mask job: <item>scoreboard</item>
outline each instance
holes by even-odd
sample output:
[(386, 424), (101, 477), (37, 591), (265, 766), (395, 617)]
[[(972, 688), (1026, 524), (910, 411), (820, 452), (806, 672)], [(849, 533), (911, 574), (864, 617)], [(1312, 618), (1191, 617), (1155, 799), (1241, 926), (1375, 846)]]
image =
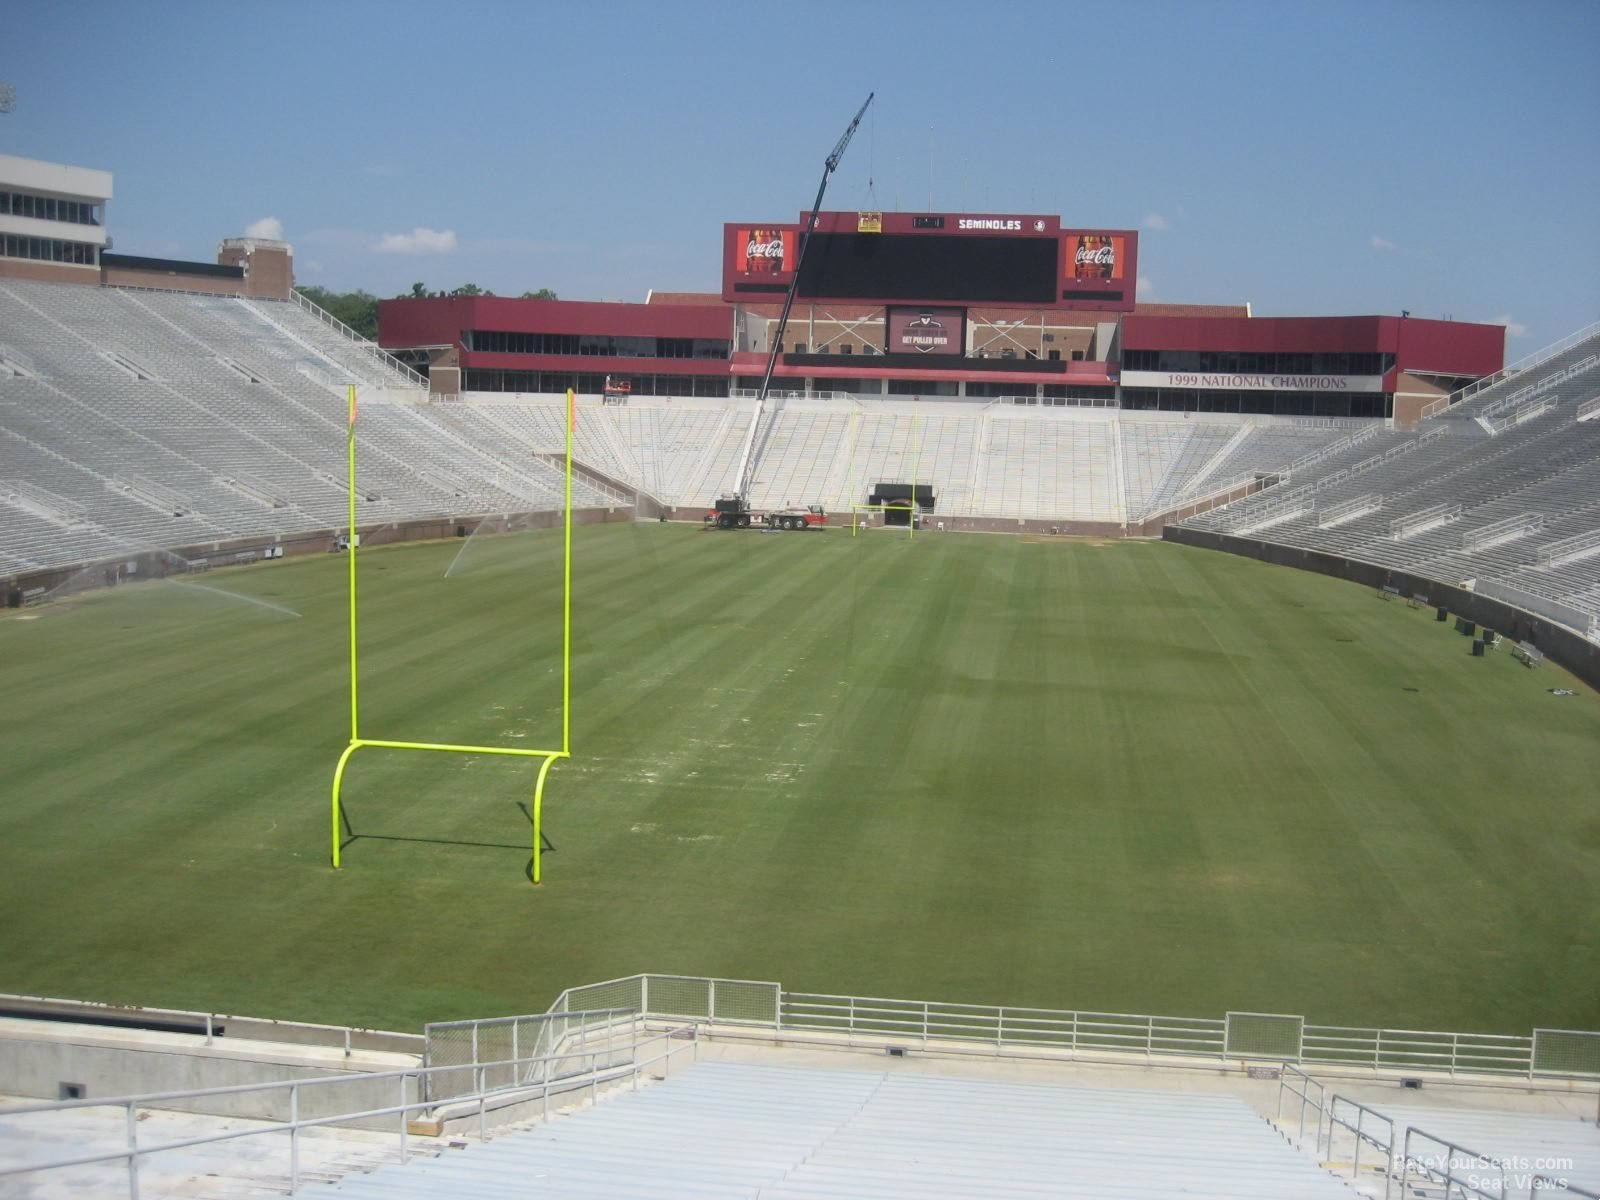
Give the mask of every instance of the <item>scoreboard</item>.
[(800, 272), (799, 299), (828, 299), (1002, 303), (1049, 305), (1056, 301), (1057, 245), (1051, 239), (1015, 237), (976, 238), (944, 235), (886, 234), (813, 234)]
[[(1127, 312), (1134, 308), (1138, 233), (1124, 230), (1063, 229), (1057, 216), (980, 214), (823, 212), (806, 248), (796, 294), (800, 300), (895, 304), (966, 304)], [(724, 228), (723, 299), (732, 302), (772, 302), (786, 293), (795, 273), (805, 216), (793, 224), (728, 223)]]

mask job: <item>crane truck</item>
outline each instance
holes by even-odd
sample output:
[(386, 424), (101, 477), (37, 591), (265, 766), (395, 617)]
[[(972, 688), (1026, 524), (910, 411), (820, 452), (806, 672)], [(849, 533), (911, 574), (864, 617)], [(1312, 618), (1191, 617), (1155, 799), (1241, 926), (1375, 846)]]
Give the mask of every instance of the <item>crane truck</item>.
[(802, 231), (796, 260), (776, 329), (771, 335), (767, 362), (756, 399), (756, 411), (750, 437), (737, 473), (737, 489), (718, 498), (703, 519), (703, 527), (728, 529), (758, 527), (783, 530), (799, 530), (826, 527), (826, 513), (820, 505), (759, 511), (752, 509), (746, 499), (760, 453), (753, 436), (769, 397), (771, 383), (797, 290), (811, 234), (816, 227), (821, 206), (828, 183), (875, 95), (870, 93), (826, 159), (820, 183), (811, 211)]
[(703, 528), (740, 529), (754, 527), (777, 530), (825, 529), (827, 522), (826, 512), (821, 505), (797, 506), (768, 510), (754, 510), (738, 494), (729, 494), (718, 499), (703, 518)]

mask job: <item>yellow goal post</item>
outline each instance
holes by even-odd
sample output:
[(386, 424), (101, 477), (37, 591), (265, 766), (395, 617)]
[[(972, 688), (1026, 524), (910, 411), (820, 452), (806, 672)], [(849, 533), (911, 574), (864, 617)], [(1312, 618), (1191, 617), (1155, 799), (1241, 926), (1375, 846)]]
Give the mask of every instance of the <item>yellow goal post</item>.
[(535, 759), (541, 761), (533, 787), (530, 880), (536, 886), (542, 882), (542, 811), (544, 792), (549, 771), (557, 760), (571, 758), (571, 736), (572, 464), (572, 445), (576, 411), (574, 390), (568, 388), (564, 472), (562, 648), (562, 728), (560, 749), (531, 749), (435, 743), (361, 737), (359, 715), (359, 635), (357, 593), (359, 539), (356, 518), (356, 441), (357, 391), (353, 384), (348, 389), (347, 461), (349, 502), (348, 525), (348, 553), (350, 740), (339, 758), (333, 778), (331, 805), (331, 863), (334, 870), (341, 867), (343, 815), (342, 788), (348, 763), (358, 750), (369, 748), (430, 752), (497, 755)]

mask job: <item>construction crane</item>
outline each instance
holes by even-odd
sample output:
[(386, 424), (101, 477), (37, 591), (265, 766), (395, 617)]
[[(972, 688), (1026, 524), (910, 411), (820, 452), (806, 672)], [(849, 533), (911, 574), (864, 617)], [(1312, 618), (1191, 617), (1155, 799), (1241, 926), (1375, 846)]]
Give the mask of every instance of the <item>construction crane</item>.
[[(777, 359), (782, 349), (786, 328), (799, 283), (810, 236), (815, 227), (828, 183), (874, 97), (873, 91), (867, 97), (826, 159), (823, 173), (810, 215), (802, 231), (792, 277), (786, 295), (776, 331), (771, 338), (768, 358), (757, 398), (757, 420), (765, 407)], [(746, 501), (756, 456), (751, 445), (741, 466), (734, 499)]]

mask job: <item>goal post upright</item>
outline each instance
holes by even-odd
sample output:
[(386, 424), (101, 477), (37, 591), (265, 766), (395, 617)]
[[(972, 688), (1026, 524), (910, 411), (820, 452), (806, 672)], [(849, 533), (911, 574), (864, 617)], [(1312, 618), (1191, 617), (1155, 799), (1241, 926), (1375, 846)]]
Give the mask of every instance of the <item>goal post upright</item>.
[[(857, 536), (860, 525), (857, 519), (858, 513), (866, 511), (898, 512), (905, 511), (908, 515), (908, 540), (914, 539), (918, 518), (919, 505), (917, 477), (920, 467), (920, 443), (917, 438), (918, 415), (912, 414), (909, 440), (912, 444), (913, 464), (910, 501), (909, 506), (877, 504), (848, 504), (851, 511), (851, 537)], [(852, 444), (852, 462), (854, 449)]]
[(562, 732), (560, 749), (529, 749), (362, 738), (359, 733), (357, 568), (358, 538), (356, 523), (356, 387), (348, 387), (347, 459), (349, 500), (348, 521), (348, 546), (351, 736), (335, 767), (331, 798), (331, 866), (341, 868), (342, 808), (342, 787), (348, 764), (356, 751), (367, 747), (400, 750), (492, 755), (542, 760), (534, 783), (531, 812), (531, 842), (530, 881), (537, 886), (542, 882), (542, 805), (547, 776), (554, 761), (571, 757), (570, 737), (572, 497), (572, 445), (576, 414), (575, 391), (568, 388), (564, 475), (562, 698)]

